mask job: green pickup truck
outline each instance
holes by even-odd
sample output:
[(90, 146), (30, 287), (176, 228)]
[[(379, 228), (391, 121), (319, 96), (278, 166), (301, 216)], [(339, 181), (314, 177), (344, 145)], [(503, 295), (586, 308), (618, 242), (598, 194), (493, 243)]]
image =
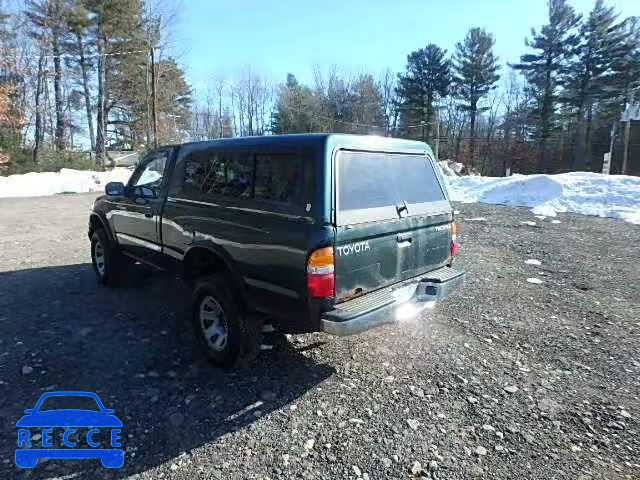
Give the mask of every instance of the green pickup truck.
[(411, 319), (461, 285), (466, 273), (451, 267), (458, 248), (453, 213), (441, 175), (429, 147), (421, 142), (379, 137), (336, 134), (307, 134), (225, 139), (158, 148), (140, 161), (127, 184), (107, 183), (106, 194), (94, 202), (89, 222), (92, 264), (100, 284), (114, 286), (127, 274), (128, 263), (136, 261), (160, 270), (177, 270), (193, 289), (192, 319), (199, 342), (209, 359), (227, 369), (249, 361), (259, 352), (262, 332), (269, 327), (285, 333), (322, 331), (336, 335), (351, 335), (376, 326)]

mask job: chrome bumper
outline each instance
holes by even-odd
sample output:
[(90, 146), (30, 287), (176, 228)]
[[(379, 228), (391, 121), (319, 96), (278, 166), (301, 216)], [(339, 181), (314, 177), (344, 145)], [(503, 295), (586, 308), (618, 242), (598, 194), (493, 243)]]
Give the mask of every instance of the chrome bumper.
[(444, 267), (422, 276), (414, 281), (404, 282), (399, 285), (380, 290), (337, 305), (335, 309), (322, 315), (321, 320), (321, 328), (324, 332), (339, 336), (346, 336), (359, 333), (384, 324), (391, 324), (416, 317), (424, 310), (433, 306), (461, 286), (465, 282), (466, 273), (449, 267)]

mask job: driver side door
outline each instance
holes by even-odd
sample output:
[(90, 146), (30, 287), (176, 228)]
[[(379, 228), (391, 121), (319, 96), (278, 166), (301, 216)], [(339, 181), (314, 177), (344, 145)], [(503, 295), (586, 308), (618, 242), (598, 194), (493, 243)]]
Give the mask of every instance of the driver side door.
[(124, 253), (131, 255), (142, 261), (153, 263), (161, 251), (161, 245), (159, 228), (161, 210), (164, 198), (163, 189), (166, 182), (166, 175), (171, 149), (162, 149), (151, 153), (142, 160), (132, 175), (125, 189), (127, 194), (119, 200), (117, 208), (112, 210), (110, 220), (113, 230)]

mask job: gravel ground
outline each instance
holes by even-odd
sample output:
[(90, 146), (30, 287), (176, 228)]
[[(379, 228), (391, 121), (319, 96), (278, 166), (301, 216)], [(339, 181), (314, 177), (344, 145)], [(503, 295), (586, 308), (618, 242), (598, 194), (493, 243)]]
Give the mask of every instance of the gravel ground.
[[(535, 217), (525, 209), (483, 205), (458, 205), (463, 249), (458, 264), (470, 272), (465, 289), (413, 323), (386, 327), (344, 340), (320, 334), (296, 336), (275, 351), (264, 353), (253, 370), (228, 375), (206, 364), (196, 351), (185, 320), (188, 291), (175, 279), (140, 273), (127, 289), (111, 290), (97, 287), (88, 261), (87, 216), (92, 194), (28, 199), (0, 199), (0, 478), (175, 478), (179, 479), (400, 478), (511, 478), (594, 479), (640, 478), (640, 227), (614, 220), (562, 214), (558, 223)], [(34, 470), (20, 470), (12, 464), (16, 438), (15, 421), (48, 390), (93, 390), (123, 422), (124, 468), (107, 471), (95, 460), (41, 462)], [(540, 266), (525, 263), (529, 258), (542, 262)]]

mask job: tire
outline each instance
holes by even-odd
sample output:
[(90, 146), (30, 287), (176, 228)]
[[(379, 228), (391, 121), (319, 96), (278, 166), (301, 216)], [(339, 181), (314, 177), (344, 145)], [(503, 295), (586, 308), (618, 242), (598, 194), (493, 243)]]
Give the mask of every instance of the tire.
[(99, 227), (93, 234), (91, 238), (91, 254), (92, 264), (98, 283), (105, 286), (112, 287), (118, 286), (121, 282), (125, 273), (125, 263), (122, 255), (116, 247), (112, 245), (103, 229)]
[(238, 304), (229, 288), (227, 279), (223, 275), (215, 274), (201, 278), (196, 282), (192, 306), (192, 324), (199, 346), (210, 362), (218, 366), (228, 370), (246, 367), (256, 358), (260, 350), (261, 335), (260, 331), (261, 327), (260, 323), (243, 314)]

